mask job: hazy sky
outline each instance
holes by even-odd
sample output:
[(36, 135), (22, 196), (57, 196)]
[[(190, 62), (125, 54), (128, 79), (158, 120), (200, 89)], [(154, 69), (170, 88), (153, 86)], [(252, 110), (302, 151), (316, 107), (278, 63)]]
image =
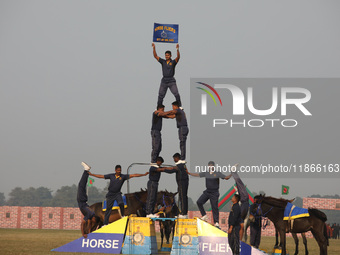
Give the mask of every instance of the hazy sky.
[[(154, 22), (179, 24), (179, 36), (181, 59), (176, 69), (176, 77), (184, 108), (189, 116), (190, 78), (223, 77), (339, 77), (340, 64), (339, 1), (170, 1), (165, 2), (157, 1), (20, 1), (0, 0), (0, 111), (1, 115), (0, 150), (0, 192), (7, 194), (15, 187), (47, 187), (55, 191), (62, 186), (78, 183), (82, 170), (79, 162), (84, 161), (91, 165), (94, 173), (111, 173), (116, 164), (121, 164), (124, 172), (132, 162), (150, 162), (151, 143), (150, 130), (152, 112), (155, 108), (162, 69), (152, 56), (152, 31)], [(289, 185), (291, 196), (305, 196), (315, 194), (340, 194), (339, 179), (298, 179), (271, 179), (257, 180), (244, 178), (244, 182), (255, 192), (262, 190), (272, 196), (280, 196), (281, 184)], [(174, 120), (163, 120), (163, 150), (161, 154), (168, 164), (172, 163), (172, 155), (179, 150), (176, 124)], [(202, 191), (204, 180), (190, 179), (189, 196), (196, 198)], [(163, 175), (159, 186), (174, 191), (176, 187), (175, 175)], [(175, 52), (175, 44), (156, 44), (157, 52), (161, 57), (168, 48)], [(146, 186), (147, 178), (132, 179), (132, 191)], [(165, 102), (168, 110), (175, 97), (168, 91)], [(223, 184), (220, 191), (223, 195), (233, 182), (229, 181)], [(133, 172), (148, 172), (148, 167), (132, 168)], [(107, 182), (103, 180), (95, 180), (95, 186), (102, 188)]]

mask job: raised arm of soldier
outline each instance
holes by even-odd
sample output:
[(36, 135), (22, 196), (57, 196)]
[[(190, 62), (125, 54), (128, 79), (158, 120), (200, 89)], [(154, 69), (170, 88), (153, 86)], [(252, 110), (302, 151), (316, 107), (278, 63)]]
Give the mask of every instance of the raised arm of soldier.
[(177, 57), (175, 59), (176, 63), (177, 61), (177, 64), (180, 58), (179, 45), (178, 43), (176, 46), (177, 53)]
[[(159, 57), (156, 52), (155, 45), (156, 44), (152, 43), (153, 51), (154, 58), (158, 61), (159, 61)], [(179, 55), (179, 51), (177, 51), (178, 53)]]

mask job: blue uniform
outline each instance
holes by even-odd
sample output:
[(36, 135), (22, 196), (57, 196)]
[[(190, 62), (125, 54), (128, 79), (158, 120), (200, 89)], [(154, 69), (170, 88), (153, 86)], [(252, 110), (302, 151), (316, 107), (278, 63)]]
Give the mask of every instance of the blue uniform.
[(184, 160), (185, 160), (186, 156), (186, 142), (189, 131), (185, 112), (181, 109), (177, 109), (176, 112), (176, 120), (178, 131), (179, 138), (180, 142), (181, 158), (179, 159)]
[(203, 177), (207, 178), (205, 179), (206, 185), (206, 189), (210, 191), (219, 191), (219, 189), (220, 179), (224, 179), (226, 176), (220, 172), (211, 172), (213, 173), (207, 172), (203, 172), (199, 174), (201, 178)]
[(239, 253), (240, 244), (239, 235), (240, 227), (241, 215), (241, 211), (240, 207), (238, 203), (234, 203), (236, 204), (233, 204), (231, 211), (229, 215), (228, 223), (229, 227), (232, 226), (233, 226), (232, 233), (228, 235), (228, 242), (231, 249), (233, 253), (234, 254), (238, 255)]
[(148, 214), (152, 214), (154, 210), (156, 204), (157, 198), (158, 186), (161, 174), (162, 173), (157, 171), (157, 167), (151, 166), (149, 170), (149, 180), (147, 184), (148, 193), (147, 193), (146, 212)]
[(175, 73), (175, 68), (177, 64), (176, 60), (170, 60), (167, 64), (167, 62), (165, 59), (159, 58), (159, 60), (158, 60), (162, 67), (162, 72), (163, 78), (161, 79), (167, 83), (171, 82), (176, 81), (174, 77)]
[(120, 176), (116, 176), (116, 174), (112, 173), (114, 174), (110, 174), (104, 175), (105, 180), (106, 179), (110, 179), (110, 183), (108, 189), (109, 191), (106, 196), (107, 203), (107, 208), (105, 213), (104, 224), (105, 225), (109, 224), (109, 219), (115, 199), (120, 208), (122, 216), (124, 216), (124, 202), (121, 194), (121, 188), (125, 180), (129, 179), (129, 175), (121, 174)]
[(86, 193), (86, 187), (88, 179), (89, 173), (88, 171), (84, 171), (78, 185), (77, 195), (77, 199), (78, 205), (80, 210), (84, 216), (84, 220), (86, 221), (89, 219), (90, 219), (95, 216), (95, 214), (93, 210), (91, 209), (87, 203), (88, 199), (88, 197)]
[[(250, 244), (255, 247), (258, 248), (260, 244), (261, 238), (262, 216), (254, 216), (255, 218), (254, 222), (250, 222)], [(250, 212), (253, 211), (255, 204), (252, 204), (250, 207)]]
[(163, 100), (166, 94), (168, 87), (172, 93), (175, 97), (176, 99), (179, 103), (181, 105), (180, 95), (179, 94), (175, 78), (174, 79), (175, 72), (175, 68), (177, 64), (176, 60), (170, 60), (169, 64), (165, 59), (159, 58), (159, 62), (162, 66), (162, 68), (163, 78), (162, 78), (159, 90), (157, 106), (163, 104)]
[(214, 223), (219, 223), (219, 211), (218, 207), (219, 189), (220, 178), (224, 179), (226, 176), (219, 172), (209, 173), (211, 172), (203, 172), (198, 175), (202, 178), (203, 177), (207, 178), (205, 179), (206, 185), (206, 189), (197, 201), (197, 204), (202, 216), (206, 215), (205, 208), (204, 210), (204, 205), (207, 201), (209, 199), (210, 201), (213, 215)]
[(240, 195), (241, 209), (241, 223), (243, 223), (248, 213), (249, 207), (249, 197), (248, 193), (244, 184), (237, 173), (238, 172), (232, 172), (232, 175), (234, 179), (235, 180), (239, 195)]
[(188, 192), (189, 178), (187, 173), (186, 172), (186, 168), (185, 164), (178, 164), (177, 166), (178, 170), (166, 170), (163, 172), (170, 173), (176, 173), (176, 181), (178, 185), (178, 188), (179, 200), (181, 204), (181, 214), (183, 215), (187, 215), (188, 211), (188, 198), (187, 194)]
[(163, 118), (154, 113), (153, 112), (152, 119), (152, 124), (151, 131), (152, 143), (151, 162), (155, 164), (156, 160), (159, 155), (162, 148), (162, 137), (161, 139), (162, 122)]

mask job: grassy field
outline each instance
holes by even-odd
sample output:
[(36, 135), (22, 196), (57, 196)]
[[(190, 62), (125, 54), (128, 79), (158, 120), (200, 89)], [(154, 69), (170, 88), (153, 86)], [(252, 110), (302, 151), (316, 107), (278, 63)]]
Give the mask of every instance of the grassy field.
[[(0, 229), (0, 255), (18, 255), (22, 254), (35, 255), (59, 254), (56, 252), (51, 252), (50, 249), (56, 248), (76, 239), (80, 237), (80, 231), (62, 230), (39, 230), (17, 229)], [(328, 251), (328, 255), (340, 255), (340, 239), (336, 240), (331, 239)], [(260, 248), (268, 251), (272, 251), (274, 241), (274, 237), (262, 237)], [(316, 241), (313, 239), (308, 239), (308, 244), (309, 254), (313, 255), (315, 254), (319, 254), (319, 250)], [(292, 238), (288, 238), (287, 243), (288, 250), (293, 254), (294, 248), (294, 242)], [(300, 250), (299, 254), (304, 254), (304, 248), (301, 239), (300, 244)], [(59, 253), (63, 255), (74, 254), (78, 254), (80, 253)]]

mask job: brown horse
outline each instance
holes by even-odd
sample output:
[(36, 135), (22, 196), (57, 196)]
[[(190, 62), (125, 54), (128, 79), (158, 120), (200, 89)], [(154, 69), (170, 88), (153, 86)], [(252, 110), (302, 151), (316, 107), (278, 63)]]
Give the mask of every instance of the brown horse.
[(273, 223), (280, 235), (280, 242), (282, 245), (282, 250), (281, 254), (286, 255), (286, 232), (297, 233), (303, 233), (309, 231), (311, 231), (319, 246), (320, 250), (320, 255), (327, 255), (328, 238), (326, 234), (325, 222), (327, 221), (327, 216), (322, 212), (316, 209), (308, 208), (309, 217), (299, 218), (295, 219), (292, 227), (290, 228), (287, 220), (283, 220), (284, 216), (284, 211), (287, 204), (289, 200), (275, 198), (271, 197), (267, 197), (263, 195), (260, 195), (253, 198), (258, 201), (251, 212), (254, 216), (261, 216), (268, 217)]
[[(159, 216), (162, 218), (174, 218), (178, 215), (179, 211), (175, 200), (174, 197), (177, 193), (172, 193), (165, 191), (166, 193), (163, 194), (163, 201), (164, 199), (163, 205), (167, 205), (160, 209), (160, 210), (164, 212)], [(161, 248), (163, 244), (164, 235), (166, 239), (166, 243), (169, 244), (170, 242), (170, 237), (172, 233), (172, 239), (173, 241), (175, 226), (175, 221), (171, 220), (163, 220), (159, 221), (161, 237)]]
[[(143, 207), (145, 204), (147, 196), (147, 190), (140, 190), (142, 191), (131, 193), (125, 194), (126, 198), (127, 205), (128, 205), (126, 210), (124, 210), (125, 212), (125, 216), (127, 216), (131, 214), (135, 214), (139, 216), (142, 216)], [(105, 211), (103, 211), (102, 206), (102, 202), (98, 202), (94, 204), (89, 207), (94, 211), (96, 216), (99, 217), (98, 228), (102, 227), (103, 225), (104, 220), (105, 216)], [(118, 209), (112, 209), (111, 214), (109, 219), (109, 223), (111, 223), (119, 219), (121, 219), (121, 217), (120, 213)]]
[[(250, 222), (255, 220), (255, 217), (250, 217), (250, 216), (249, 212), (245, 220), (244, 227), (244, 234), (245, 232), (244, 239), (246, 243), (247, 241), (247, 230), (250, 225)], [(295, 243), (295, 251), (294, 255), (297, 255), (298, 253), (299, 240), (296, 233), (291, 233)], [(305, 249), (305, 255), (308, 255), (309, 253), (307, 247), (307, 240), (306, 235), (305, 233), (301, 233), (301, 235)], [(276, 241), (274, 247), (275, 248), (279, 248), (283, 245), (280, 243), (279, 245), (278, 237), (279, 239), (279, 234), (277, 229), (275, 229), (275, 235)], [(291, 203), (296, 199), (290, 199), (292, 200), (287, 200)], [(255, 202), (256, 203), (257, 203), (256, 199)]]
[[(125, 216), (132, 215), (130, 214), (135, 214), (140, 217), (144, 217), (146, 215), (145, 210), (146, 201), (147, 197), (147, 190), (141, 190), (142, 191), (131, 193), (125, 194), (128, 207), (125, 211)], [(105, 211), (102, 210), (102, 202), (97, 202), (89, 207), (95, 212), (95, 221), (86, 222), (84, 226), (82, 226), (82, 231), (84, 238), (86, 234), (87, 234), (92, 232), (98, 228), (102, 227), (103, 225), (105, 215)], [(173, 193), (166, 191), (160, 191), (157, 195), (157, 200), (156, 207), (161, 206), (165, 207), (165, 211), (171, 212), (171, 206), (174, 202), (174, 196), (178, 193)], [(109, 223), (111, 223), (122, 218), (118, 209), (113, 209), (109, 218)]]

